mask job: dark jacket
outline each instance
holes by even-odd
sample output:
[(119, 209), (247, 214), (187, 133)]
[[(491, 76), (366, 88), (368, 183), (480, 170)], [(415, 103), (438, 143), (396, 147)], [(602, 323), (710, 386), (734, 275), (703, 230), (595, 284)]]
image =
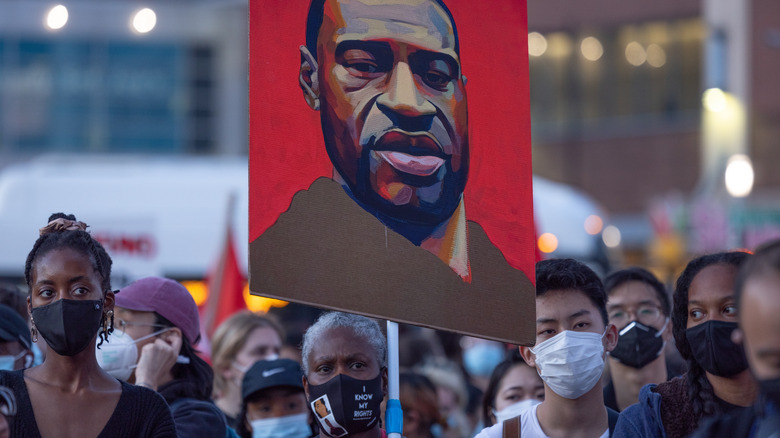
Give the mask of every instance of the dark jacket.
[(703, 419), (701, 425), (690, 438), (707, 438), (715, 436), (726, 436), (730, 438), (747, 438), (768, 436), (768, 434), (780, 432), (780, 408), (768, 402), (764, 398), (760, 398), (758, 402), (751, 407), (739, 410), (726, 415), (721, 415)]
[(617, 438), (628, 437), (651, 437), (670, 438), (683, 437), (695, 430), (698, 420), (694, 415), (687, 393), (686, 377), (684, 375), (666, 382), (657, 385), (653, 384), (645, 385), (640, 391), (638, 403), (628, 407), (620, 415), (613, 436)]
[(227, 436), (227, 427), (224, 415), (220, 409), (211, 401), (200, 400), (186, 396), (192, 392), (187, 386), (191, 384), (184, 379), (170, 382), (160, 387), (158, 391), (169, 403), (179, 438), (209, 437), (220, 438)]
[[(702, 417), (694, 414), (693, 407), (688, 395), (687, 374), (666, 382), (656, 385), (645, 385), (640, 391), (638, 403), (629, 407), (621, 413), (616, 428), (614, 437), (653, 437), (670, 438), (687, 437), (696, 430)], [(748, 408), (732, 405), (716, 397), (715, 401), (718, 406), (719, 418), (729, 414), (737, 415)]]
[(709, 438), (715, 436), (727, 436), (731, 438), (747, 438), (751, 436), (751, 430), (757, 418), (756, 413), (754, 409), (747, 409), (729, 415), (717, 416), (712, 417), (702, 420), (702, 424), (690, 438)]

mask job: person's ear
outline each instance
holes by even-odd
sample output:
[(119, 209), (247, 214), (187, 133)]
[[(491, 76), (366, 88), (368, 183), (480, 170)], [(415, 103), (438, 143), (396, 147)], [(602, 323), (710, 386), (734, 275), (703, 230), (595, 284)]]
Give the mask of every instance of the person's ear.
[(527, 364), (535, 369), (535, 355), (531, 351), (531, 347), (523, 346), (519, 346), (518, 348), (521, 356), (526, 363)]
[(316, 111), (320, 109), (318, 72), (319, 68), (316, 60), (306, 46), (300, 46), (301, 58), (301, 65), (299, 75), (299, 81), (304, 97), (309, 107)]
[(24, 363), (24, 369), (28, 368), (33, 365), (34, 359), (34, 353), (30, 350), (28, 350), (24, 357), (25, 362)]
[(104, 304), (103, 306), (105, 311), (114, 310), (115, 302), (115, 293), (111, 290), (107, 291), (104, 297)]
[(177, 351), (177, 354), (181, 352), (182, 342), (182, 334), (181, 330), (177, 327), (171, 327), (169, 330), (162, 334), (162, 337), (164, 341), (173, 347), (174, 351)]
[(731, 332), (731, 339), (733, 343), (738, 344), (738, 345), (743, 344), (744, 338), (744, 332), (740, 329), (742, 328), (737, 328)]
[(604, 347), (606, 352), (610, 352), (614, 350), (617, 345), (619, 335), (617, 328), (614, 324), (608, 323), (605, 334), (604, 339)]
[(310, 401), (309, 392), (309, 388), (308, 381), (306, 377), (307, 376), (302, 376), (302, 382), (305, 395), (308, 403), (309, 399)]
[(32, 320), (31, 307), (31, 295), (28, 295), (26, 298), (26, 302), (28, 315)]

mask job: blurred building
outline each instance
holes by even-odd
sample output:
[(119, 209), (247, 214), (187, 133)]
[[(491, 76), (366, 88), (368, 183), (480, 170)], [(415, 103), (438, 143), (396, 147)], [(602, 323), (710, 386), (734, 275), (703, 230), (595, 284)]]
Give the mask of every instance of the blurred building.
[(158, 1), (137, 2), (88, 0), (65, 1), (60, 5), (54, 2), (34, 0), (0, 0), (0, 167), (46, 152), (85, 153), (245, 154), (247, 149), (247, 11), (246, 1), (224, 0)]
[[(634, 263), (653, 263), (652, 258), (672, 258), (695, 252), (753, 243), (746, 234), (752, 223), (766, 231), (769, 227), (780, 236), (780, 173), (773, 170), (780, 157), (780, 89), (775, 83), (780, 76), (780, 2), (773, 0), (660, 0), (649, 2), (610, 0), (571, 1), (567, 0), (528, 1), (531, 100), (534, 170), (538, 175), (575, 186), (594, 196), (611, 215), (611, 221), (622, 231), (622, 243)], [(755, 186), (750, 197), (734, 201), (722, 186), (727, 158), (736, 152), (748, 155), (755, 166)], [(713, 125), (722, 130), (712, 133), (702, 98), (706, 89), (721, 89), (743, 113), (722, 115)]]

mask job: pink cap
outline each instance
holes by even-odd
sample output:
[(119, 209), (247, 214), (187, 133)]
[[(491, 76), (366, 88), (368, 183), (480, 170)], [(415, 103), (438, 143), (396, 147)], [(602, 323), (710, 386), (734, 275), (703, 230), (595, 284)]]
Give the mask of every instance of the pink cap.
[(198, 308), (192, 296), (184, 286), (176, 281), (167, 278), (157, 277), (146, 277), (132, 283), (119, 291), (114, 298), (116, 306), (135, 311), (155, 312), (168, 320), (180, 329), (192, 346), (196, 345), (200, 337), (200, 330)]

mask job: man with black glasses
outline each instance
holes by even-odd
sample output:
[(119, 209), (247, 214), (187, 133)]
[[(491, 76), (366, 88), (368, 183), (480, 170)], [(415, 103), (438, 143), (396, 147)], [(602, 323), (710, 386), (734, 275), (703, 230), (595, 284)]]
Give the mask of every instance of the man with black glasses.
[(642, 268), (634, 267), (612, 273), (603, 281), (608, 295), (607, 309), (610, 323), (614, 324), (619, 330), (619, 340), (616, 348), (609, 353), (609, 365), (611, 380), (604, 388), (604, 401), (607, 406), (619, 412), (638, 401), (639, 390), (646, 384), (664, 382), (668, 379), (665, 350), (666, 343), (671, 336), (670, 311), (670, 300), (665, 288), (653, 274)]

